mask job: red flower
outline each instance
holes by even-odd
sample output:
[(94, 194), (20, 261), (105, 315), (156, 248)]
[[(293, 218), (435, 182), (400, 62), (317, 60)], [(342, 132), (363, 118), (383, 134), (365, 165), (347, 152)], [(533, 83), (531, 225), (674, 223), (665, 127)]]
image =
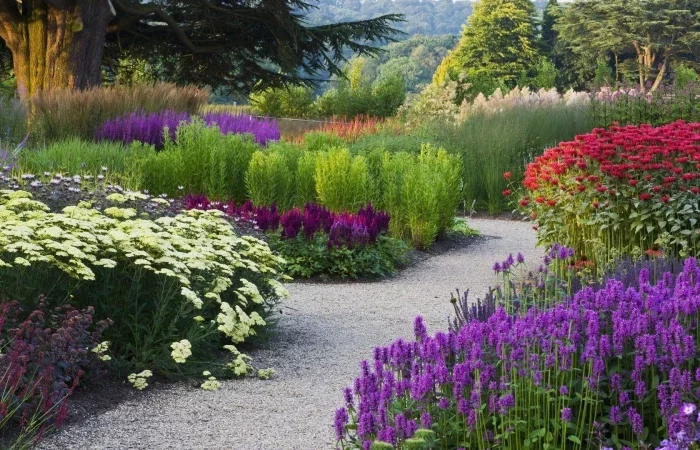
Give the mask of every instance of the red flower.
[(506, 172), (502, 175), (504, 175), (504, 178), (509, 180), (510, 179), (512, 175), (511, 172)]
[(594, 201), (592, 204), (593, 207), (597, 209), (599, 207), (600, 203), (598, 201)]
[(545, 203), (549, 206), (552, 207), (556, 205), (556, 201), (552, 199), (553, 200), (549, 200)]
[(652, 189), (653, 191), (658, 193), (659, 192), (663, 189), (662, 188), (661, 186), (654, 186)]
[(505, 189), (502, 193), (503, 196), (510, 196), (512, 192), (510, 189)]
[(607, 188), (608, 187), (600, 185), (596, 187), (596, 191), (600, 193), (602, 193), (606, 192)]
[(693, 194), (697, 194), (700, 193), (700, 188), (696, 187), (692, 187), (690, 190)]
[(639, 180), (633, 179), (631, 180), (629, 180), (629, 185), (634, 187), (635, 186), (639, 183)]
[(519, 202), (520, 206), (522, 206), (524, 207), (529, 205), (529, 200), (527, 197), (522, 199)]
[(652, 197), (652, 195), (648, 193), (643, 193), (639, 195), (639, 199), (643, 201), (646, 201), (651, 199)]
[(535, 199), (536, 204), (537, 203), (540, 204), (545, 202), (545, 197), (541, 196), (540, 196)]
[(661, 202), (663, 203), (667, 203), (670, 199), (671, 198), (667, 195), (665, 195), (661, 197)]

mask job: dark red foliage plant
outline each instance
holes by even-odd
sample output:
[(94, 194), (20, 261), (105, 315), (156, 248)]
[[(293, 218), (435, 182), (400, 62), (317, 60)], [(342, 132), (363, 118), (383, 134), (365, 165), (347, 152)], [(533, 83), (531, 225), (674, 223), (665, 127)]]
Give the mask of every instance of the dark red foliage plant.
[(0, 302), (0, 440), (4, 434), (14, 435), (16, 439), (39, 440), (49, 426), (59, 427), (68, 414), (68, 399), (80, 383), (104, 371), (102, 362), (110, 358), (102, 351), (98, 352), (102, 334), (112, 321), (105, 320), (94, 323), (94, 311), (92, 306), (80, 311), (67, 304), (51, 308), (43, 296), (34, 311), (25, 310), (17, 301)]

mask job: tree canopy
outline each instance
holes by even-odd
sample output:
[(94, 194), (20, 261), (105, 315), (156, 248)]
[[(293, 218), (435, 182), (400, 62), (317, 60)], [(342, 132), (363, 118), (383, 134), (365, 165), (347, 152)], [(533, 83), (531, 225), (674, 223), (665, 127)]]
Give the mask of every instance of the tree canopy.
[(289, 82), (314, 82), (315, 76), (325, 69), (332, 74), (341, 74), (345, 48), (357, 54), (371, 55), (376, 53), (375, 43), (392, 38), (396, 31), (392, 26), (402, 18), (394, 14), (366, 20), (309, 26), (304, 17), (314, 7), (303, 0), (183, 0), (176, 2), (163, 0), (0, 0), (0, 36), (12, 53), (14, 72), (20, 89), (30, 95), (44, 89), (59, 87), (83, 88), (100, 83), (103, 57), (112, 62), (125, 55), (157, 62), (164, 77), (177, 81), (233, 86), (242, 89), (258, 83), (277, 85)]
[(611, 55), (614, 60), (615, 80), (620, 80), (622, 74), (636, 73), (636, 78), (642, 89), (655, 90), (661, 83), (669, 68), (676, 61), (693, 58), (700, 48), (700, 3), (696, 0), (581, 0), (563, 8), (555, 28), (569, 49), (578, 54), (586, 54), (592, 50), (602, 56)]
[(434, 81), (440, 83), (448, 78), (455, 79), (462, 75), (466, 77), (464, 81), (470, 83), (479, 91), (484, 91), (501, 86), (512, 86), (523, 71), (528, 71), (537, 63), (539, 56), (536, 39), (535, 10), (533, 3), (529, 0), (480, 0), (474, 8), (474, 13), (470, 16), (457, 46), (441, 64), (434, 75)]

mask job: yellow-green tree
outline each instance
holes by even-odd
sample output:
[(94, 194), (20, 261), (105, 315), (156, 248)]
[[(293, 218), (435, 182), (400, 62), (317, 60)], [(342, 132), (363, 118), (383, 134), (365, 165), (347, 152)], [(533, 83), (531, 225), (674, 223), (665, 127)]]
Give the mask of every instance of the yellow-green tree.
[(474, 8), (474, 13), (470, 16), (457, 46), (445, 59), (434, 75), (434, 82), (441, 83), (449, 79), (458, 80), (462, 74), (464, 81), (472, 85), (471, 92), (486, 92), (500, 86), (512, 87), (520, 74), (524, 71), (530, 71), (540, 58), (536, 43), (536, 34), (534, 17), (535, 11), (533, 3), (528, 0), (480, 0)]

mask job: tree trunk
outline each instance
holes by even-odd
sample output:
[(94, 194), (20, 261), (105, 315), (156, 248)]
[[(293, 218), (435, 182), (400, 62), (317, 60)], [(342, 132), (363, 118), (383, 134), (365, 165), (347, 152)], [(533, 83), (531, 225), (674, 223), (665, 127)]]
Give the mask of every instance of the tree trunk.
[(22, 4), (21, 17), (10, 27), (3, 37), (12, 53), (14, 70), (20, 96), (24, 98), (30, 97), (43, 90), (61, 88), (82, 89), (101, 84), (101, 62), (103, 54), (108, 24), (112, 17), (108, 0), (47, 1), (43, 0), (24, 0)]

